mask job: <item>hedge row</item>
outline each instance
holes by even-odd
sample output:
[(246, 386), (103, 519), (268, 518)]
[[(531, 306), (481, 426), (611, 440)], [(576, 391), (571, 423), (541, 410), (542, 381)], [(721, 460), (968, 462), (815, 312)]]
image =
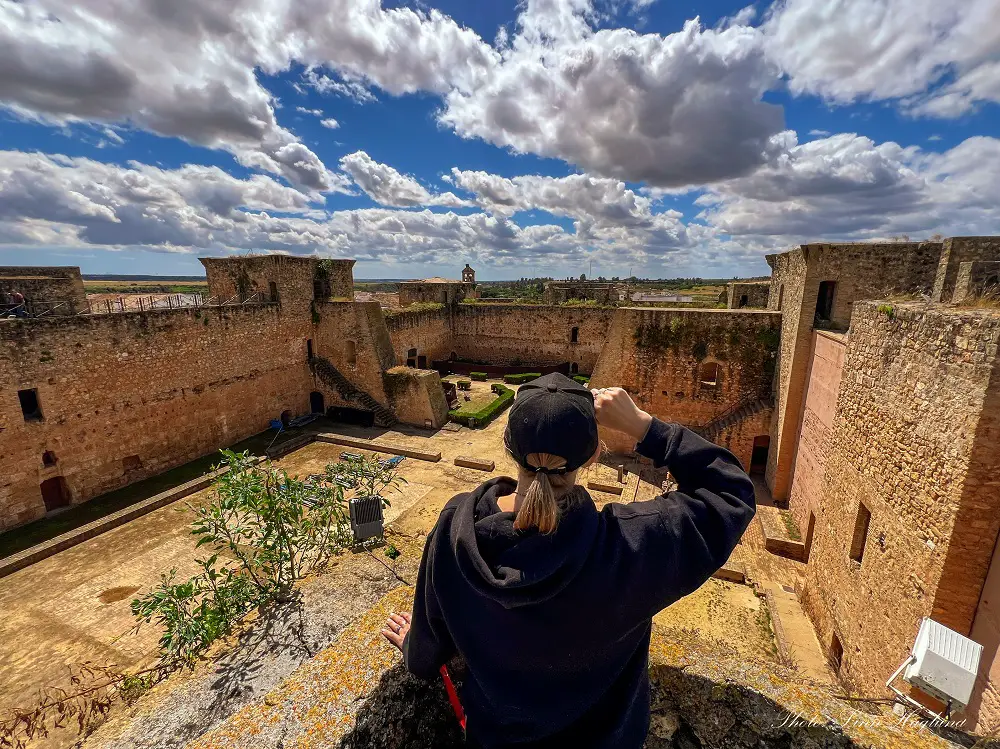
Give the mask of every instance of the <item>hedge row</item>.
[(474, 381), (487, 381), (487, 373), (483, 372), (478, 372), (474, 371), (469, 374), (470, 378)]
[(522, 373), (520, 374), (512, 374), (504, 375), (503, 381), (508, 384), (514, 384), (519, 385), (531, 380), (536, 379), (542, 376), (540, 373)]
[(582, 375), (574, 375), (572, 378), (573, 380), (582, 385), (586, 385), (589, 384), (589, 377)]
[(514, 399), (515, 391), (500, 384), (496, 383), (491, 386), (492, 391), (499, 394), (499, 398), (492, 401), (477, 412), (470, 414), (464, 414), (458, 409), (448, 412), (451, 420), (471, 428), (483, 427), (489, 423), (500, 413), (509, 406)]

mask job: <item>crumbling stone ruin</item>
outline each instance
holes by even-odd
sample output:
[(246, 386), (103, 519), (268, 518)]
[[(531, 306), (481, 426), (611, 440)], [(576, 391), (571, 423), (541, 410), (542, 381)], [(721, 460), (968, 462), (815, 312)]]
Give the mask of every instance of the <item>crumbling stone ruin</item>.
[(757, 308), (767, 308), (770, 286), (770, 281), (751, 281), (749, 282), (732, 282), (727, 284), (725, 303), (728, 309)]
[[(400, 285), (400, 304), (430, 301), (444, 304), (385, 314), (377, 302), (353, 301), (352, 261), (268, 255), (205, 260), (210, 303), (176, 309), (0, 320), (0, 528), (11, 528), (186, 462), (266, 429), (271, 420), (317, 412), (437, 428), (449, 418), (439, 375), (453, 362), (548, 367), (591, 376), (592, 387), (621, 385), (648, 411), (689, 426), (732, 450), (803, 530), (807, 570), (800, 596), (842, 684), (865, 696), (885, 697), (884, 682), (908, 654), (922, 617), (929, 616), (986, 646), (979, 682), (967, 715), (980, 731), (1000, 723), (1000, 565), (994, 552), (1000, 528), (1000, 311), (991, 296), (1000, 262), (1000, 238), (956, 237), (939, 242), (812, 244), (767, 257), (773, 273), (769, 284), (731, 284), (726, 310), (457, 303), (475, 282), (468, 265), (460, 282), (432, 280)], [(56, 270), (4, 268), (0, 275), (57, 277)], [(608, 433), (609, 448), (627, 453), (633, 446)]]
[(474, 271), (466, 265), (468, 270), (463, 270), (463, 281), (450, 280), (438, 277), (415, 281), (407, 281), (399, 283), (399, 306), (404, 307), (420, 303), (439, 303), (449, 306), (457, 304), (465, 299), (474, 299), (478, 297), (474, 275)]

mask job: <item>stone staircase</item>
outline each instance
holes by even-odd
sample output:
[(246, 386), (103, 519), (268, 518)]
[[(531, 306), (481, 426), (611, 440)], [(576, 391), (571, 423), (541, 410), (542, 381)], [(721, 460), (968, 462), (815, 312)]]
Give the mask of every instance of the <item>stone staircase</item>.
[(311, 369), (318, 378), (335, 389), (343, 399), (357, 403), (375, 414), (376, 423), (380, 426), (387, 427), (392, 426), (398, 423), (398, 419), (392, 411), (374, 399), (371, 395), (355, 386), (326, 358), (319, 356), (313, 356), (309, 361)]
[(752, 398), (740, 402), (720, 414), (702, 426), (693, 428), (693, 430), (708, 440), (713, 441), (719, 437), (726, 429), (762, 411), (773, 407), (773, 401), (768, 398)]

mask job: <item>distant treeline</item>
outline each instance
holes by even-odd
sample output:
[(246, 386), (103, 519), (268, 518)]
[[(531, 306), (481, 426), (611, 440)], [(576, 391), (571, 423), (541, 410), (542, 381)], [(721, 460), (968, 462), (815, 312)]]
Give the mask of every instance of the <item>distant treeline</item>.
[(83, 274), (82, 278), (86, 281), (109, 281), (142, 282), (153, 284), (165, 282), (206, 282), (206, 276), (196, 276), (142, 275), (104, 274)]

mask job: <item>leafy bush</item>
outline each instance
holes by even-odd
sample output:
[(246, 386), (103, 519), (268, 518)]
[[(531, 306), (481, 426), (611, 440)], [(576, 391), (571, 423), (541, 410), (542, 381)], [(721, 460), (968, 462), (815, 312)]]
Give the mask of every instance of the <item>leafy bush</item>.
[(500, 396), (478, 411), (472, 413), (464, 412), (459, 409), (450, 411), (449, 415), (451, 420), (469, 427), (473, 428), (486, 426), (514, 400), (515, 391), (496, 382), (491, 388), (495, 392)]
[(521, 374), (512, 374), (504, 375), (503, 381), (508, 384), (514, 384), (519, 385), (531, 380), (536, 379), (542, 376), (541, 373), (523, 373)]
[(460, 390), (470, 390), (471, 386), (471, 380), (457, 380), (457, 388)]
[(380, 497), (386, 507), (392, 506), (384, 495), (389, 490), (398, 491), (398, 484), (407, 482), (404, 478), (397, 475), (398, 463), (381, 459), (376, 456), (349, 455), (344, 454), (340, 462), (327, 465), (323, 479), (326, 484), (339, 486), (347, 490), (354, 490), (357, 497)]
[(578, 383), (585, 386), (589, 384), (589, 377), (582, 375), (575, 375), (571, 378)]
[(289, 601), (295, 581), (322, 565), (353, 542), (345, 490), (353, 490), (363, 496), (380, 496), (403, 480), (395, 475), (398, 468), (374, 457), (350, 459), (326, 466), (325, 472), (302, 481), (245, 453), (223, 451), (223, 463), (216, 468), (229, 468), (217, 479), (211, 500), (204, 506), (187, 506), (195, 515), (191, 533), (199, 538), (197, 546), (210, 546), (213, 555), (198, 562), (202, 570), (189, 580), (176, 581), (176, 569), (162, 576), (158, 587), (131, 602), (132, 614), (139, 620), (136, 627), (153, 622), (164, 628), (160, 640), (161, 662), (191, 664), (217, 639), (229, 633), (236, 622), (253, 608), (272, 600)]
[(470, 372), (470, 376), (471, 380), (476, 381), (487, 381), (487, 373), (483, 372)]

